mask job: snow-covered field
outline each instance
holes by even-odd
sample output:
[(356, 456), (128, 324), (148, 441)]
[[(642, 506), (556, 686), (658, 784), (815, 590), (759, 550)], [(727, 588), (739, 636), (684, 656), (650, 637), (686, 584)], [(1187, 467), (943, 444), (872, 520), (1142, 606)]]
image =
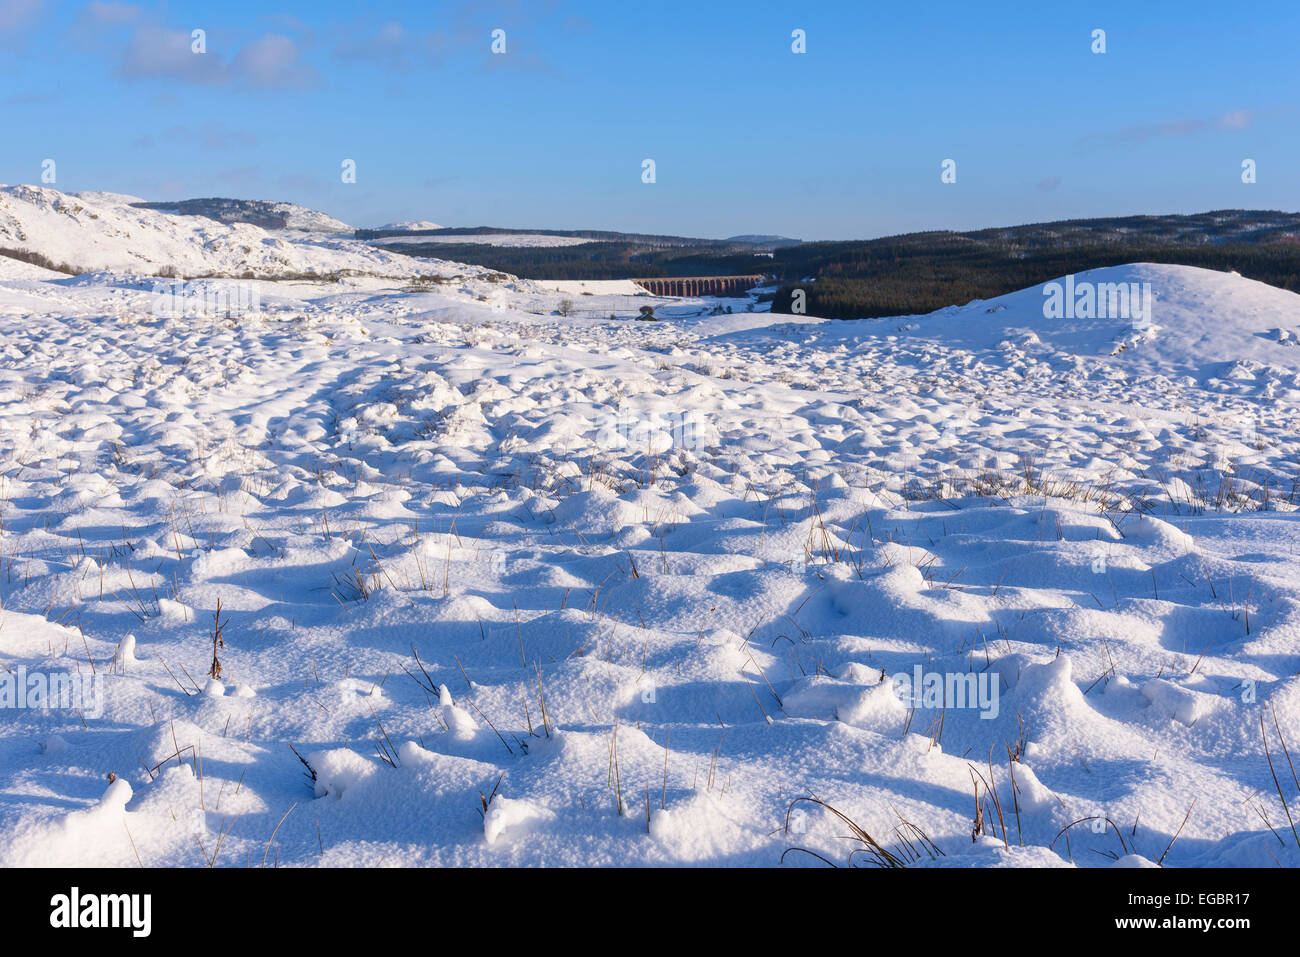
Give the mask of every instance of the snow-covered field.
[(645, 294), (645, 290), (631, 280), (538, 280), (538, 286), (569, 295), (598, 295), (634, 296)]
[[(452, 278), (422, 290), (397, 277), (252, 283), (259, 306), (236, 316), (155, 316), (154, 279), (117, 271), (67, 278), (0, 259), (0, 695), (0, 865), (776, 864), (792, 846), (834, 861), (959, 865), (1300, 865), (1269, 757), (1293, 816), (1300, 799), (1281, 741), (1300, 749), (1299, 297), (1228, 274), (1140, 264), (1078, 278), (1152, 283), (1152, 322), (1044, 318), (1041, 289), (918, 318), (836, 323), (761, 313), (707, 316), (687, 301), (655, 323), (551, 315), (563, 294), (535, 283), (490, 281), (476, 268), (391, 257), (378, 266)], [(162, 254), (203, 265), (191, 237), (118, 238), (46, 200), (17, 227), (39, 225), (97, 268), (134, 269)], [(354, 243), (279, 238), (291, 269), (384, 255)], [(80, 708), (34, 708), (29, 689), (70, 674)], [(201, 221), (183, 226), (239, 266), (225, 228)], [(592, 312), (634, 316), (644, 296), (593, 296)], [(881, 844), (872, 857), (836, 810)], [(822, 866), (815, 855), (791, 852), (785, 864)]]

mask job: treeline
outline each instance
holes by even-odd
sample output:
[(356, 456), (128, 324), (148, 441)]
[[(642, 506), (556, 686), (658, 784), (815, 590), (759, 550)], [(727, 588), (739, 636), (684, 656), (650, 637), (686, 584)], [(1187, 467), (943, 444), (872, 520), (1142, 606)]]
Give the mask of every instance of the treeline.
[(732, 275), (772, 271), (772, 260), (749, 252), (736, 252), (730, 247), (718, 252), (699, 251), (694, 249), (654, 249), (637, 242), (593, 242), (563, 246), (510, 247), (471, 243), (428, 243), (396, 244), (381, 247), (393, 252), (483, 266), (527, 279), (550, 280), (590, 280)]
[(7, 247), (0, 247), (0, 256), (20, 261), (46, 269), (70, 275), (77, 275), (89, 271), (63, 262), (57, 263), (49, 258), (37, 252)]
[(1137, 262), (1176, 264), (1227, 271), (1300, 293), (1300, 245), (1285, 243), (1258, 245), (1236, 243), (1183, 246), (1171, 243), (1111, 242), (1067, 248), (1026, 248), (1018, 243), (989, 243), (950, 233), (921, 234), (819, 253), (803, 247), (777, 253), (777, 263), (784, 283), (773, 299), (773, 312), (791, 313), (796, 289), (803, 289), (806, 314), (830, 318), (870, 318), (927, 313), (947, 306), (964, 304), (975, 299), (988, 299), (1085, 270)]
[(597, 280), (664, 276), (664, 272), (648, 264), (634, 263), (632, 256), (642, 248), (632, 243), (597, 242), (553, 247), (505, 247), (477, 243), (455, 244), (449, 243), (405, 244), (383, 247), (390, 251), (418, 257), (431, 258), (482, 266), (527, 279), (566, 280)]
[(140, 202), (129, 204), (133, 207), (190, 216), (201, 216), (227, 224), (246, 223), (270, 230), (286, 229), (289, 221), (286, 204), (272, 201), (231, 199), (227, 198), (197, 198), (172, 202)]
[(1300, 231), (1300, 214), (1266, 210), (1219, 210), (1195, 214), (1148, 215), (1070, 220), (985, 229), (963, 233), (967, 237), (982, 241), (1012, 241), (1028, 247), (1049, 246), (1060, 248), (1071, 246), (1090, 246), (1114, 243), (1130, 243), (1196, 245), (1218, 243), (1239, 243), (1256, 244), (1292, 240)]

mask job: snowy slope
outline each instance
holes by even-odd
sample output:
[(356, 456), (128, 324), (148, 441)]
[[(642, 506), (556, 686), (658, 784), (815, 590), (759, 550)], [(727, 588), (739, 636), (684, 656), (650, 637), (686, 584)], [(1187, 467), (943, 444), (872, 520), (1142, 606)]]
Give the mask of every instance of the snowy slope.
[(66, 274), (16, 259), (0, 255), (0, 279), (53, 279), (64, 278)]
[(260, 277), (341, 272), (392, 277), (482, 271), (472, 266), (449, 271), (347, 239), (332, 239), (293, 230), (270, 231), (245, 223), (225, 224), (199, 216), (186, 216), (131, 206), (142, 201), (135, 197), (101, 192), (64, 193), (48, 188), (28, 186), (0, 186), (0, 246), (38, 252), (56, 263), (65, 263), (82, 270), (119, 270), (151, 275), (172, 267), (184, 275), (240, 275), (249, 271)]
[[(414, 290), (406, 282), (261, 283), (261, 309), (243, 316), (154, 319), (148, 280), (119, 274), (0, 281), (0, 676), (78, 675), (102, 696), (75, 710), (0, 707), (0, 864), (203, 865), (555, 864), (810, 865), (849, 858), (844, 825), (812, 795), (850, 817), (907, 862), (923, 866), (1300, 865), (1263, 748), (1300, 747), (1299, 353), (1264, 334), (1294, 324), (1294, 297), (1235, 277), (1169, 267), (1131, 266), (1157, 293), (1152, 332), (1140, 341), (1106, 320), (1046, 321), (1034, 290), (921, 318), (843, 323), (751, 313), (712, 317), (702, 302), (662, 304), (659, 323), (629, 321), (646, 298), (609, 291), (578, 299), (582, 317), (552, 315), (563, 293), (536, 285), (467, 280)], [(23, 216), (69, 248), (112, 254), (104, 222), (53, 209)], [(904, 696), (901, 677), (973, 682), (973, 700)], [(214, 679), (212, 629), (218, 601), (225, 624)], [(188, 233), (156, 240), (187, 254), (197, 241)], [(110, 199), (92, 207), (131, 231)], [(1282, 791), (1293, 809), (1300, 794), (1282, 767)], [(1251, 363), (1253, 380), (1223, 374), (1233, 363)]]

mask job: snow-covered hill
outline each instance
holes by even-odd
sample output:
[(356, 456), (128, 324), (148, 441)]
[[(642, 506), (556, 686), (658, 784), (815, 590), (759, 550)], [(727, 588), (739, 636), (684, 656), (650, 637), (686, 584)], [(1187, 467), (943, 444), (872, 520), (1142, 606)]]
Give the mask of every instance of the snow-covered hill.
[(0, 188), (0, 247), (34, 252), (79, 271), (114, 270), (153, 275), (173, 269), (183, 276), (213, 275), (240, 276), (248, 272), (260, 277), (337, 273), (397, 277), (483, 272), (476, 267), (447, 268), (447, 264), (422, 261), (380, 250), (347, 238), (329, 238), (314, 231), (347, 225), (294, 214), (287, 230), (268, 230), (241, 221), (228, 224), (196, 215), (184, 215), (142, 207), (140, 198), (104, 192), (63, 193), (50, 188), (30, 186), (4, 186)]
[[(0, 278), (0, 696), (0, 865), (241, 866), (272, 853), (280, 866), (411, 864), (803, 864), (870, 859), (814, 794), (915, 866), (1300, 865), (1281, 801), (1300, 798), (1281, 763), (1276, 783), (1267, 760), (1300, 749), (1300, 357), (1291, 344), (1299, 298), (1231, 275), (1138, 264), (1074, 280), (1151, 283), (1151, 321), (1047, 316), (1041, 288), (924, 317), (841, 323), (747, 311), (754, 303), (665, 302), (598, 285), (589, 296), (485, 277), (419, 285), (367, 276), (341, 283), (259, 282), (256, 310), (157, 317), (152, 279), (118, 273)], [(0, 193), (1, 243), (142, 273), (159, 264), (244, 264), (243, 243), (296, 265), (367, 261), (352, 243), (293, 242), (256, 229), (131, 210), (125, 197), (10, 188)], [(48, 711), (17, 695), (18, 678), (76, 693)], [(661, 321), (631, 321), (649, 302)]]
[(389, 223), (374, 228), (378, 230), (405, 230), (409, 231), (432, 230), (436, 230), (444, 228), (442, 225), (429, 221), (420, 220), (416, 221), (404, 221)]

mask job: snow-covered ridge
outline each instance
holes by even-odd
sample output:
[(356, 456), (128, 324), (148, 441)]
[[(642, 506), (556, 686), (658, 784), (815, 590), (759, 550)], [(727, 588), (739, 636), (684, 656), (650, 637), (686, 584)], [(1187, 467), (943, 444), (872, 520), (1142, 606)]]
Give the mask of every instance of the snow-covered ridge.
[(275, 277), (340, 274), (365, 275), (399, 278), (423, 275), (477, 274), (481, 269), (407, 257), (377, 249), (353, 240), (301, 232), (300, 228), (323, 228), (328, 224), (302, 216), (290, 217), (290, 230), (269, 230), (246, 223), (224, 223), (201, 216), (181, 215), (141, 206), (145, 201), (137, 197), (105, 192), (64, 193), (45, 186), (0, 186), (0, 247), (35, 253), (80, 272), (111, 270), (147, 275), (175, 271), (184, 276), (205, 275)]
[(288, 202), (222, 198), (185, 199), (172, 203), (161, 202), (136, 204), (139, 206), (177, 215), (201, 216), (228, 224), (245, 223), (272, 230), (313, 233), (333, 236), (350, 237), (354, 227), (324, 213)]

